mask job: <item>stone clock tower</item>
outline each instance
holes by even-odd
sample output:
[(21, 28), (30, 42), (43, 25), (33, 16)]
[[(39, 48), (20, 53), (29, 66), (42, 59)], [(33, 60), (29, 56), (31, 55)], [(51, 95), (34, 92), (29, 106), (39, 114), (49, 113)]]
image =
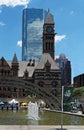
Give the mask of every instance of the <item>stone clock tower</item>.
[(50, 13), (49, 10), (45, 21), (43, 27), (43, 53), (49, 53), (54, 60), (54, 35), (55, 37), (54, 28), (54, 22), (53, 17)]

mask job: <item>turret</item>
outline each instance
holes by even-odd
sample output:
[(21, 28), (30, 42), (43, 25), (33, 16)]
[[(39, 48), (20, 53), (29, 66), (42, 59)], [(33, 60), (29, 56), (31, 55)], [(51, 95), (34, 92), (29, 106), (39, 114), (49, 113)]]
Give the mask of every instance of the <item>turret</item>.
[(15, 53), (12, 61), (12, 73), (14, 77), (18, 77), (19, 64), (16, 54)]

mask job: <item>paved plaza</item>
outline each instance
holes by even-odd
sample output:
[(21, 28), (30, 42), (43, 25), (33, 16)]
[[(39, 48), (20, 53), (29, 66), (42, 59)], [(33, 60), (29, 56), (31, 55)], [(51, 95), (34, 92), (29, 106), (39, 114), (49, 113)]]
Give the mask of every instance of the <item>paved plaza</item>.
[[(51, 125), (49, 126), (44, 125), (46, 126), (43, 125), (41, 126), (32, 125), (34, 126), (28, 125), (0, 125), (0, 130), (61, 130), (61, 128), (62, 127), (58, 125), (56, 126)], [(84, 126), (80, 126), (76, 125), (77, 126), (73, 126), (69, 125), (71, 126), (63, 126), (63, 129), (62, 130), (84, 130)]]

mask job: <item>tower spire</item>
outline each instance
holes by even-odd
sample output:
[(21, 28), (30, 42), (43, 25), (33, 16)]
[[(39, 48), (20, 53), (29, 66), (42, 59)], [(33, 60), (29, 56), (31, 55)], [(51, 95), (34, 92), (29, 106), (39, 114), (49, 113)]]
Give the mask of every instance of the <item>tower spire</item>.
[(12, 68), (13, 76), (17, 77), (18, 76), (19, 64), (16, 54), (15, 53), (12, 61)]
[(54, 60), (54, 34), (55, 36), (54, 29), (54, 23), (53, 16), (50, 12), (48, 8), (48, 12), (46, 18), (46, 19), (43, 26), (43, 53), (49, 53)]
[(55, 24), (54, 23), (53, 16), (51, 14), (49, 9), (48, 8), (47, 18), (46, 16), (45, 23)]

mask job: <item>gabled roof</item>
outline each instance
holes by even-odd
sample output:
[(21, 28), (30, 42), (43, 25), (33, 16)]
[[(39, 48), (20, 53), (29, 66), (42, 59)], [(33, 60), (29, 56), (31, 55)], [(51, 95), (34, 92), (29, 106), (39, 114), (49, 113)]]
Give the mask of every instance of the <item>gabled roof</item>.
[(48, 13), (47, 16), (45, 20), (45, 23), (52, 24), (54, 24), (53, 16), (51, 14), (49, 10), (48, 9)]
[(46, 63), (49, 62), (51, 65), (51, 70), (59, 70), (59, 68), (56, 63), (50, 55), (49, 53), (44, 53), (42, 56), (42, 57), (36, 68), (37, 69), (43, 69), (44, 68)]
[(30, 78), (31, 77), (32, 77), (34, 71), (38, 63), (39, 62), (35, 62), (35, 66), (28, 66), (28, 61), (20, 61), (19, 63), (19, 67), (18, 76), (21, 77), (24, 75), (25, 70), (27, 70)]
[(0, 60), (0, 70), (3, 70), (1, 69), (6, 70), (10, 70), (11, 69), (9, 65), (3, 56)]
[(13, 63), (17, 64), (18, 62), (18, 60), (16, 55), (15, 53), (12, 61), (12, 63)]
[[(44, 69), (45, 65), (46, 64), (50, 64), (51, 70), (55, 70), (59, 71), (59, 68), (57, 64), (53, 59), (49, 53), (44, 53), (41, 58), (39, 62), (35, 61), (35, 65), (33, 66), (28, 66), (29, 61), (21, 61), (17, 62), (19, 63), (19, 66), (18, 77), (23, 77), (25, 70), (27, 70), (30, 78), (31, 77), (32, 77), (33, 74), (36, 69)], [(9, 64), (10, 68), (12, 64), (12, 62), (11, 61), (7, 63)], [(15, 60), (14, 59), (14, 61), (15, 61)], [(16, 61), (17, 61), (17, 60), (16, 59)]]
[[(19, 68), (18, 73), (18, 77), (23, 77), (25, 70), (27, 70), (30, 78), (31, 77), (32, 77), (34, 71), (38, 63), (38, 62), (35, 61), (35, 66), (28, 66), (29, 61), (19, 61)], [(10, 61), (8, 61), (9, 66), (13, 65), (12, 64), (12, 62)]]

